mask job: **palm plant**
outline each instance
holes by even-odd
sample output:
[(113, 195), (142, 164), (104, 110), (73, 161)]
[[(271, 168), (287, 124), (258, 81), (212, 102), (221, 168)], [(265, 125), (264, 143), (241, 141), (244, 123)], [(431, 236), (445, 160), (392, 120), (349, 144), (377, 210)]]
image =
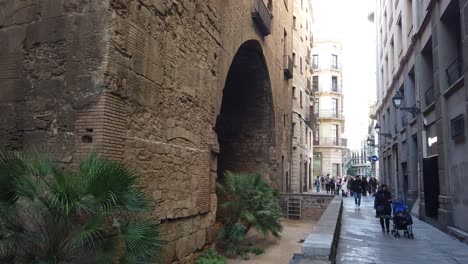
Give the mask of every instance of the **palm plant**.
[(148, 198), (137, 185), (138, 177), (131, 169), (122, 164), (100, 156), (95, 153), (90, 154), (80, 161), (78, 167), (74, 170), (62, 168), (59, 163), (45, 155), (35, 152), (25, 154), (5, 152), (0, 154), (0, 263), (36, 263), (40, 264), (71, 263), (157, 263), (158, 255), (164, 242), (160, 238), (157, 226), (150, 221), (143, 218), (141, 214), (148, 209)]
[(276, 190), (272, 188), (262, 179), (261, 175), (257, 174), (234, 173), (227, 171), (225, 174), (224, 183), (216, 185), (220, 202), (218, 206), (218, 216), (221, 220), (222, 224), (218, 234), (218, 238), (220, 245), (224, 249), (228, 256), (243, 255), (243, 249), (239, 247), (240, 242), (244, 239), (248, 231), (253, 227), (261, 234), (265, 236), (272, 235), (279, 238), (282, 228), (279, 220), (281, 216), (281, 210), (279, 205), (278, 194)]

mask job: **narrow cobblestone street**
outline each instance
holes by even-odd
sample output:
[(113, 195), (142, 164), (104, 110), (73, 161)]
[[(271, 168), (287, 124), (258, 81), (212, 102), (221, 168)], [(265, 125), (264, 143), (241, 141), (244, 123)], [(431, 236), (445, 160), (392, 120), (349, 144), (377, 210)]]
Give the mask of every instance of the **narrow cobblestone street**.
[(400, 263), (468, 263), (468, 245), (465, 244), (440, 231), (432, 226), (413, 217), (414, 222), (413, 227), (414, 239), (405, 238), (402, 233), (400, 238), (395, 238), (392, 236), (381, 232), (380, 223), (374, 216), (375, 212), (373, 208), (373, 197), (363, 197), (360, 210), (355, 210), (354, 205), (354, 200), (352, 197), (344, 198), (342, 226), (336, 259), (338, 263)]

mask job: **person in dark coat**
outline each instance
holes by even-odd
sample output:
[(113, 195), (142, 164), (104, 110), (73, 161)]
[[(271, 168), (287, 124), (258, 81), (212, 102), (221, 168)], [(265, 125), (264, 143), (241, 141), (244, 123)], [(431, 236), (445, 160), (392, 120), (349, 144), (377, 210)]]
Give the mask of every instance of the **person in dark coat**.
[(353, 177), (350, 176), (347, 182), (347, 188), (350, 192), (350, 196), (353, 196), (353, 190), (352, 192), (351, 187), (352, 185), (354, 180)]
[(362, 191), (361, 187), (362, 188), (361, 180), (358, 175), (356, 177), (351, 184), (351, 188), (350, 189), (353, 193), (353, 194), (355, 201), (355, 209), (360, 209), (361, 197)]
[(382, 184), (380, 189), (375, 195), (374, 208), (376, 211), (376, 218), (380, 218), (380, 222), (382, 230), (382, 232), (385, 232), (384, 224), (384, 220), (385, 222), (386, 232), (389, 233), (389, 229), (391, 213), (391, 207), (392, 199), (390, 191), (387, 190), (387, 185), (383, 184)]
[(361, 182), (361, 189), (363, 196), (367, 196), (368, 185), (368, 181), (367, 181), (366, 177), (363, 177), (362, 181)]

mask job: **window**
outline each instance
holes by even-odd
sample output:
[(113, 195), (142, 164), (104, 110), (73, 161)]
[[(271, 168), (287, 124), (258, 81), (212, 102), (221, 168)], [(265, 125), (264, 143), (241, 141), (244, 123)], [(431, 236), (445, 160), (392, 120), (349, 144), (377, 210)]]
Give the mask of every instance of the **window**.
[(332, 129), (332, 133), (331, 134), (333, 139), (333, 143), (334, 145), (338, 145), (338, 135), (339, 131), (338, 128), (338, 124), (332, 124), (331, 129)]
[(295, 29), (296, 31), (297, 27), (297, 20), (296, 16), (293, 16), (293, 29)]
[(296, 97), (296, 87), (293, 86), (292, 89), (292, 96), (294, 100)]
[(313, 83), (313, 89), (314, 91), (318, 91), (319, 85), (319, 76), (313, 76), (313, 80), (312, 85)]
[(338, 117), (338, 99), (334, 98), (332, 100), (332, 107), (333, 115), (336, 117)]
[(300, 142), (302, 145), (303, 141), (303, 137), (302, 126), (302, 122), (300, 122), (300, 127), (299, 131), (300, 137)]
[(303, 74), (303, 70), (302, 57), (300, 57), (300, 73)]
[(306, 126), (305, 131), (305, 143), (308, 144), (308, 129)]
[(338, 56), (334, 54), (332, 56), (332, 61), (331, 65), (333, 69), (338, 69)]
[(300, 107), (303, 108), (302, 99), (302, 91), (300, 91)]
[(338, 177), (339, 165), (340, 164), (333, 163), (332, 168), (332, 175), (330, 176), (334, 177)]
[(293, 51), (292, 56), (293, 65), (296, 66), (296, 55)]
[(332, 76), (332, 91), (337, 92), (338, 90), (338, 81), (337, 76)]
[(464, 137), (464, 115), (460, 115), (451, 120), (451, 135), (452, 139), (456, 140), (463, 139)]
[(317, 98), (315, 98), (314, 105), (314, 113), (315, 115), (319, 115), (319, 99)]
[(313, 56), (313, 60), (312, 65), (313, 63), (313, 69), (318, 69), (319, 62), (318, 59), (319, 59), (317, 54), (314, 54)]

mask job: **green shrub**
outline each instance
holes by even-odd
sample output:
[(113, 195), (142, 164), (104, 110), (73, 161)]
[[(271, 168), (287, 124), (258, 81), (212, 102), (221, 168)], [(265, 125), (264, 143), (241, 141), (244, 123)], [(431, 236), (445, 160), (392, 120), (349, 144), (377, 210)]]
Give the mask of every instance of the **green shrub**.
[(212, 249), (210, 249), (206, 251), (197, 259), (196, 264), (226, 264), (226, 258), (214, 250)]
[(279, 237), (282, 230), (282, 227), (279, 221), (281, 214), (278, 197), (278, 192), (272, 188), (263, 180), (259, 174), (251, 174), (226, 172), (223, 184), (217, 184), (217, 190), (219, 199), (218, 208), (218, 216), (221, 220), (222, 225), (218, 233), (219, 246), (225, 251), (228, 256), (245, 255), (246, 250), (240, 247), (240, 243), (245, 237), (248, 231), (253, 227), (261, 234), (265, 236), (274, 235), (272, 236)]
[(131, 169), (120, 163), (99, 156), (95, 153), (89, 155), (80, 161), (76, 170), (63, 169), (57, 161), (37, 152), (24, 154), (16, 153), (0, 153), (0, 263), (80, 263), (84, 264), (99, 263), (157, 263), (159, 253), (164, 242), (160, 238), (157, 225), (143, 218), (140, 213), (149, 209), (148, 198), (137, 185), (138, 177)]

